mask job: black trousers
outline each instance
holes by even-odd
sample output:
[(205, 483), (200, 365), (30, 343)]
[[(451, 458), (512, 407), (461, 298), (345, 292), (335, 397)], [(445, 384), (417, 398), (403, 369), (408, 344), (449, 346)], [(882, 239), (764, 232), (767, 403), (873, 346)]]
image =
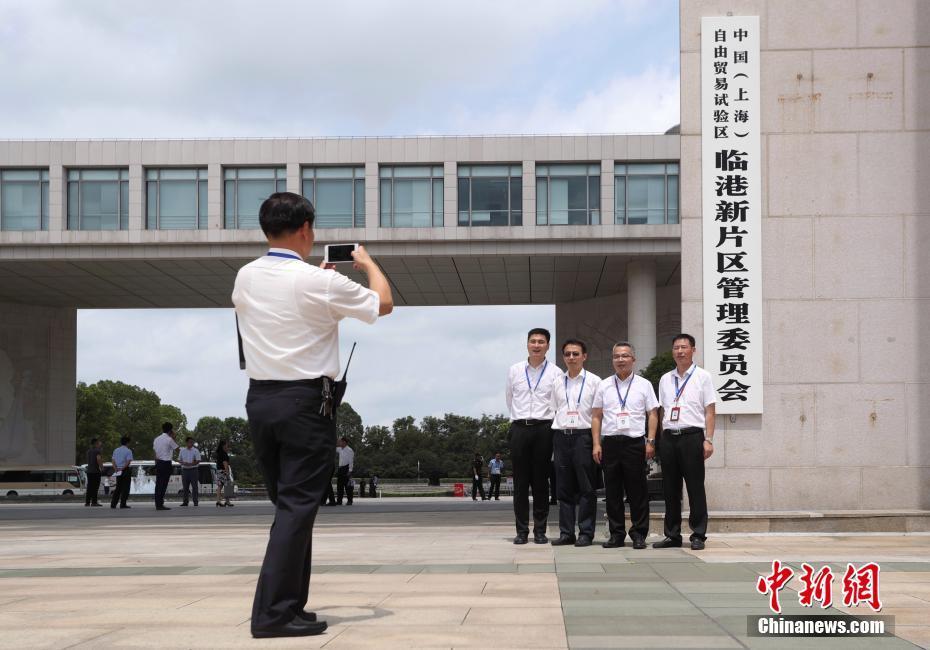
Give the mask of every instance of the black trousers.
[(479, 477), (473, 477), (472, 490), (471, 492), (473, 500), (477, 500), (478, 493), (480, 493), (481, 499), (485, 500), (488, 498), (485, 493), (483, 485), (483, 481), (482, 477), (478, 476)]
[(329, 479), (326, 486), (324, 497), (324, 501), (330, 504), (335, 505), (336, 502), (335, 497), (335, 493), (332, 484), (332, 479), (335, 474), (335, 464), (330, 472)]
[(155, 492), (155, 503), (156, 507), (162, 507), (164, 504), (164, 499), (172, 472), (172, 462), (164, 460), (155, 460), (156, 479)]
[(339, 467), (336, 473), (337, 477), (337, 481), (336, 502), (341, 505), (345, 494), (347, 504), (353, 504), (354, 489), (351, 483), (351, 476), (348, 465), (344, 465)]
[(489, 501), (492, 497), (499, 500), (501, 478), (501, 474), (490, 474), (490, 483), (488, 495)]
[(118, 502), (122, 508), (126, 506), (131, 486), (131, 470), (127, 469), (120, 476), (116, 477), (116, 484), (111, 497), (111, 507), (116, 507)]
[(101, 481), (101, 473), (87, 473), (87, 485), (85, 497), (85, 505), (96, 504), (98, 503), (98, 494)]
[(518, 535), (529, 535), (529, 492), (531, 487), (533, 495), (533, 534), (546, 534), (549, 509), (549, 475), (551, 466), (552, 446), (551, 421), (543, 421), (537, 424), (527, 425), (514, 420), (510, 428), (514, 489), (514, 508), (516, 531)]
[(198, 505), (199, 499), (199, 468), (183, 468), (182, 473), (183, 503), (188, 504), (189, 499), (192, 495), (194, 506)]
[(621, 435), (601, 437), (606, 499), (606, 508), (610, 537), (626, 538), (624, 492), (630, 503), (630, 522), (629, 535), (631, 539), (647, 539), (649, 528), (649, 508), (644, 437), (633, 438)]
[(246, 406), (254, 450), (262, 470), (269, 497), (276, 507), (265, 556), (259, 575), (253, 607), (251, 623), (253, 629), (287, 624), (305, 607), (309, 594), (312, 546), (312, 530), (332, 469), (335, 446), (335, 421), (320, 414), (322, 400), (319, 382), (253, 382), (248, 391)]
[(673, 435), (667, 430), (663, 431), (659, 448), (659, 453), (662, 471), (665, 508), (664, 532), (666, 537), (681, 541), (681, 514), (682, 480), (684, 480), (690, 504), (689, 525), (692, 532), (690, 539), (706, 540), (708, 516), (705, 487), (705, 467), (703, 455), (703, 429), (694, 429), (693, 432)]
[(577, 520), (579, 534), (593, 539), (595, 531), (597, 501), (595, 489), (595, 466), (592, 454), (592, 436), (590, 428), (573, 432), (553, 431), (554, 462), (556, 467), (559, 509), (559, 524), (560, 536), (574, 536)]

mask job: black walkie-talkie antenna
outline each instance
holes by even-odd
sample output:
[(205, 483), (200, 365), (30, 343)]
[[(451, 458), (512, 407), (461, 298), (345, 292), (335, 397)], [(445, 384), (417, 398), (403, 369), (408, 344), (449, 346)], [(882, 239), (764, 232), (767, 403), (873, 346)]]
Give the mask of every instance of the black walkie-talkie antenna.
[(347, 375), (348, 369), (352, 359), (353, 354), (357, 344), (357, 342), (353, 342), (353, 345), (350, 352), (350, 355), (347, 361), (341, 381), (344, 381)]

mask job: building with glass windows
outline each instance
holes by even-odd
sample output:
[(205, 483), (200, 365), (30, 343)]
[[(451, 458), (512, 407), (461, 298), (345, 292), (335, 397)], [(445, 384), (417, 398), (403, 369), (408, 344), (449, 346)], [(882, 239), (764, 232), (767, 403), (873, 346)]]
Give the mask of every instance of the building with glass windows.
[[(634, 342), (641, 365), (670, 344), (669, 336), (683, 328), (704, 344), (705, 325), (730, 317), (707, 310), (706, 225), (718, 217), (704, 208), (703, 151), (702, 72), (702, 17), (758, 16), (758, 125), (762, 149), (753, 171), (760, 173), (761, 292), (759, 298), (763, 402), (759, 411), (718, 417), (716, 452), (707, 463), (708, 496), (712, 509), (755, 510), (930, 508), (930, 355), (919, 341), (930, 328), (930, 183), (926, 182), (930, 148), (929, 4), (918, 0), (862, 0), (837, 13), (834, 2), (769, 2), (765, 0), (693, 0), (681, 3), (681, 126), (668, 134), (149, 141), (0, 141), (0, 464), (69, 461), (74, 447), (75, 315), (78, 308), (227, 307), (237, 268), (265, 250), (256, 219), (261, 200), (276, 190), (301, 192), (316, 204), (318, 248), (329, 242), (365, 242), (387, 271), (398, 305), (552, 304), (556, 307), (556, 337), (577, 336), (590, 344), (592, 371), (608, 375), (610, 346), (618, 338)], [(738, 230), (721, 232), (721, 242), (744, 235)]]

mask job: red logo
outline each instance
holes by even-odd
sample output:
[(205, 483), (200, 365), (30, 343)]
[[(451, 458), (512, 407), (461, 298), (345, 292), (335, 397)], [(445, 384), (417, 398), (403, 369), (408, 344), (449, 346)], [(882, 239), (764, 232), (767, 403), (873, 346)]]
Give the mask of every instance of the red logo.
[[(881, 611), (882, 605), (879, 593), (880, 566), (872, 561), (858, 568), (851, 564), (847, 564), (847, 569), (842, 579), (843, 595), (843, 605), (847, 607), (857, 607), (861, 604), (867, 605), (875, 612)], [(834, 576), (829, 566), (823, 566), (817, 572), (810, 564), (802, 563), (802, 572), (799, 576), (802, 586), (798, 593), (798, 600), (801, 606), (812, 607), (815, 601), (820, 603), (822, 610), (831, 607), (833, 598), (833, 586)], [(769, 606), (772, 612), (780, 614), (779, 592), (789, 583), (794, 575), (794, 571), (777, 560), (773, 560), (771, 573), (759, 577), (756, 584), (757, 593), (769, 596)]]

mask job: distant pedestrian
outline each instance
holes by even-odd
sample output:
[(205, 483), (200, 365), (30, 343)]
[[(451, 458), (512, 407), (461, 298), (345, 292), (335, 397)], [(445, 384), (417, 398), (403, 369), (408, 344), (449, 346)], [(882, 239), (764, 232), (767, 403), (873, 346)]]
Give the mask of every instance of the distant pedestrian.
[(218, 445), (214, 455), (217, 469), (217, 498), (216, 507), (233, 507), (228, 495), (232, 490), (232, 478), (229, 460), (228, 443), (226, 440), (221, 440)]
[(329, 478), (323, 500), (324, 501), (323, 505), (330, 506), (337, 506), (335, 492), (333, 488), (332, 480), (336, 473), (339, 462), (339, 450), (337, 446), (335, 458), (333, 460), (332, 469), (329, 474)]
[(370, 498), (375, 498), (377, 495), (377, 490), (379, 482), (377, 475), (372, 475), (369, 481), (369, 486)]
[(477, 497), (480, 492), (482, 502), (483, 501), (488, 499), (484, 491), (483, 483), (484, 461), (480, 454), (476, 452), (472, 465), (472, 475), (473, 479), (472, 488), (472, 497), (473, 501), (477, 501)]
[(348, 444), (348, 439), (341, 436), (337, 442), (337, 452), (339, 456), (337, 475), (337, 485), (336, 504), (342, 505), (344, 493), (346, 497), (346, 505), (353, 505), (354, 490), (352, 480), (352, 472), (354, 468), (354, 451)]
[(102, 442), (96, 437), (91, 439), (91, 447), (87, 450), (86, 457), (86, 468), (87, 484), (85, 496), (85, 506), (101, 507), (98, 501), (98, 494), (101, 481), (102, 465), (102, 459), (101, 454)]
[(164, 505), (164, 500), (170, 478), (173, 472), (173, 453), (179, 446), (176, 441), (172, 423), (166, 421), (162, 426), (162, 434), (155, 438), (153, 445), (155, 456), (156, 486), (154, 494), (156, 510), (162, 511), (171, 509)]
[(182, 469), (183, 500), (181, 506), (188, 507), (189, 500), (192, 496), (193, 506), (198, 506), (199, 498), (199, 466), (201, 459), (201, 453), (194, 445), (194, 441), (192, 437), (188, 436), (185, 441), (185, 447), (179, 451), (179, 459)]
[(494, 500), (499, 500), (500, 486), (504, 464), (501, 458), (500, 452), (497, 452), (494, 458), (490, 460), (488, 464), (490, 484), (488, 496), (489, 501), (493, 496)]
[(113, 451), (112, 457), (112, 461), (116, 483), (111, 499), (110, 507), (115, 508), (119, 502), (120, 509), (130, 508), (127, 502), (131, 487), (131, 464), (133, 460), (133, 454), (128, 445), (131, 439), (129, 435), (123, 435), (120, 440), (120, 446)]

